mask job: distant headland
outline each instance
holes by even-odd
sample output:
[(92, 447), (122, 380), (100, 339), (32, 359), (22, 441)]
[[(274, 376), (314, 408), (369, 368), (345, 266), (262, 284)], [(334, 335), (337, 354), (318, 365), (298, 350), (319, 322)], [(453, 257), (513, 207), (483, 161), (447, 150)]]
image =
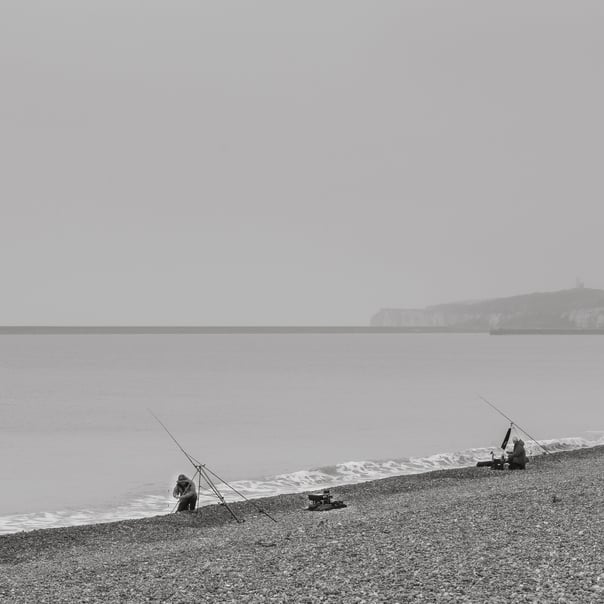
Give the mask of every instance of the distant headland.
[(383, 309), (371, 318), (371, 325), (375, 327), (414, 327), (420, 329), (432, 329), (437, 327), (470, 332), (488, 332), (494, 335), (541, 334), (597, 334), (604, 335), (604, 290), (587, 288), (580, 285), (574, 288), (552, 292), (540, 292), (509, 297), (469, 302), (462, 302), (430, 306), (423, 309)]
[(441, 304), (420, 309), (389, 308), (381, 310), (372, 317), (369, 325), (332, 325), (304, 326), (289, 325), (229, 326), (176, 325), (0, 325), (0, 335), (123, 335), (248, 334), (394, 334), (417, 333), (488, 333), (496, 335), (543, 334), (581, 335), (588, 334), (604, 335), (604, 290), (580, 287), (552, 292), (542, 292), (478, 301)]

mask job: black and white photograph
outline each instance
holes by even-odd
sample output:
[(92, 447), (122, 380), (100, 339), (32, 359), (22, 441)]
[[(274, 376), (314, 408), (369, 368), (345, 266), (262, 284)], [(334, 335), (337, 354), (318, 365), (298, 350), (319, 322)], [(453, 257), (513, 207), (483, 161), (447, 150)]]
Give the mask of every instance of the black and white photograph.
[(0, 0), (0, 602), (8, 604), (447, 604), (603, 604), (604, 589), (604, 2), (593, 0)]

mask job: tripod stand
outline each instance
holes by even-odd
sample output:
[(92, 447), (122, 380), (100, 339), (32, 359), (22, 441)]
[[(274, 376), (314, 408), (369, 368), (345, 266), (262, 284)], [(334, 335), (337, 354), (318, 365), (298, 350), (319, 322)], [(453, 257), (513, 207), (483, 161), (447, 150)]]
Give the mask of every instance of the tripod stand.
[[(217, 497), (220, 502), (228, 511), (235, 521), (239, 523), (244, 522), (233, 511), (216, 485), (215, 479), (224, 485), (250, 504), (261, 513), (265, 515), (276, 523), (277, 521), (267, 512), (246, 497), (226, 481), (188, 453), (180, 444), (160, 419), (154, 413), (149, 410), (150, 413), (168, 434), (195, 469), (195, 473), (192, 479), (194, 483), (198, 477), (198, 494), (197, 501), (199, 501), (203, 480), (213, 494)], [(198, 502), (196, 511), (199, 511)]]

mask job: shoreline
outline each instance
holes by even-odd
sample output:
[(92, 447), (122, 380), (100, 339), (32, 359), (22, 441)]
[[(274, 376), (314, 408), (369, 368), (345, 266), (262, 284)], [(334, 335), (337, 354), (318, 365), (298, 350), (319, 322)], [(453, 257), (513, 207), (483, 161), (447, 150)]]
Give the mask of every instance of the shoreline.
[(131, 520), (20, 532), (0, 536), (0, 596), (11, 602), (127, 601), (132, 602), (292, 602), (361, 602), (507, 602), (511, 600), (533, 602), (598, 602), (604, 597), (604, 529), (602, 515), (604, 445), (534, 457), (525, 472), (498, 471), (473, 467), (391, 477), (332, 488), (331, 493), (349, 507), (328, 512), (306, 512), (307, 494), (296, 493), (252, 500), (277, 519), (276, 524), (245, 501), (228, 504), (245, 522), (237, 524), (220, 504), (201, 507), (199, 512), (163, 515)]
[[(334, 466), (321, 467), (255, 480), (231, 481), (232, 487), (222, 486), (221, 490), (228, 503), (249, 499), (253, 500), (318, 491), (324, 488), (332, 488), (396, 477), (406, 476), (441, 470), (463, 469), (473, 467), (477, 461), (482, 461), (488, 458), (493, 447), (476, 447), (452, 453), (439, 453), (420, 458), (415, 457), (378, 461), (374, 460), (343, 462), (335, 466), (345, 468), (342, 472), (333, 473)], [(121, 503), (116, 507), (87, 505), (80, 508), (60, 508), (18, 513), (14, 512), (0, 516), (0, 536), (25, 531), (42, 530), (137, 520), (168, 514), (176, 507), (173, 499), (153, 493), (126, 503)], [(555, 453), (604, 445), (604, 438), (589, 441), (581, 437), (569, 437), (560, 439), (547, 439), (543, 441), (550, 453)], [(218, 499), (207, 489), (198, 501), (198, 507), (206, 508), (217, 504)], [(528, 456), (542, 455), (542, 450), (531, 443), (527, 446)], [(307, 472), (313, 474), (312, 478), (306, 477), (302, 484), (296, 474)], [(250, 484), (257, 482), (263, 487), (256, 490)], [(231, 489), (236, 488), (242, 495), (235, 494)], [(291, 482), (287, 484), (282, 481), (289, 478)]]

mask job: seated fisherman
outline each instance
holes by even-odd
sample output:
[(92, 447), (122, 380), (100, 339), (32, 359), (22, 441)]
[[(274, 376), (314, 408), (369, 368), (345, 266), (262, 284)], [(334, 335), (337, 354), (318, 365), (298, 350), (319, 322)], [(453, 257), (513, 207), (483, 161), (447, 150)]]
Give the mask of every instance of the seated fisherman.
[(509, 455), (508, 460), (510, 470), (520, 469), (524, 470), (527, 462), (527, 458), (525, 449), (523, 441), (517, 437), (514, 437), (513, 441), (514, 445), (513, 452)]
[(183, 474), (180, 474), (173, 491), (173, 497), (178, 498), (179, 500), (177, 511), (195, 510), (196, 506), (197, 496), (196, 486), (193, 481)]

